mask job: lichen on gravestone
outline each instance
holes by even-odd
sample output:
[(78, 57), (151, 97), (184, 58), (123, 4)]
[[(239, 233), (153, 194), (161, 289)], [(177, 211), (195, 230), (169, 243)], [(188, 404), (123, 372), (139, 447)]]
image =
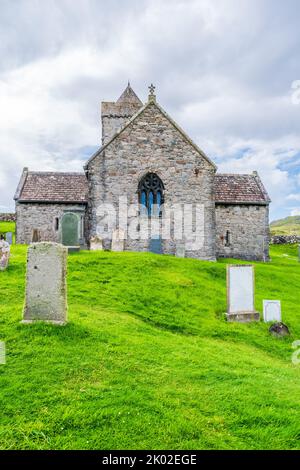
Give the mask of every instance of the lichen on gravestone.
[(6, 270), (7, 267), (9, 262), (10, 254), (10, 247), (9, 243), (4, 240), (0, 240), (0, 270), (2, 271)]
[(67, 248), (59, 244), (46, 242), (32, 244), (28, 249), (27, 258), (26, 291), (25, 305), (23, 315), (23, 321), (24, 323), (38, 320), (61, 324), (67, 323), (67, 299), (66, 280), (67, 258)]

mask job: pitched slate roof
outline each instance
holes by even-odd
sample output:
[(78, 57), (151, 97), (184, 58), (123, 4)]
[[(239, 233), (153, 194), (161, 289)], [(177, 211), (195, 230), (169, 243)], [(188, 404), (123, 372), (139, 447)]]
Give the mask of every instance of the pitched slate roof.
[(143, 104), (136, 94), (132, 88), (131, 87), (129, 82), (126, 88), (123, 92), (119, 98), (116, 102), (116, 104), (123, 104), (123, 103), (127, 104), (127, 103), (135, 105), (142, 107), (144, 105)]
[(239, 203), (244, 204), (258, 204), (265, 205), (271, 202), (269, 197), (256, 171), (251, 174), (215, 174), (215, 203), (228, 204), (232, 203), (235, 204)]
[(42, 202), (75, 203), (87, 203), (88, 189), (87, 179), (84, 173), (40, 172), (30, 172), (25, 169), (21, 179), (22, 183), (19, 186), (15, 198), (20, 202)]

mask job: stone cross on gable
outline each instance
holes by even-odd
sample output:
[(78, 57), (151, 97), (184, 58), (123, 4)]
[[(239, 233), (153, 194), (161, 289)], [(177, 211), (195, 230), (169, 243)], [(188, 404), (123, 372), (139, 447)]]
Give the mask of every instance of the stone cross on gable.
[(148, 88), (149, 88), (150, 95), (154, 95), (155, 87), (152, 83), (151, 84)]
[(155, 89), (155, 86), (151, 83), (152, 84), (148, 87), (149, 89), (149, 96), (148, 98), (149, 102), (154, 102), (156, 101), (156, 97), (154, 93)]

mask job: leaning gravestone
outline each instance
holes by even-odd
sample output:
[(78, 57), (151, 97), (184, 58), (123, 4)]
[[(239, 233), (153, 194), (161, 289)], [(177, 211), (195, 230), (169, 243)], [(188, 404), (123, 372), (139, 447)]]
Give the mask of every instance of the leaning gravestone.
[(119, 228), (119, 229), (114, 230), (112, 236), (112, 241), (111, 250), (114, 251), (124, 251), (125, 238), (125, 234), (124, 230)]
[(185, 256), (185, 244), (183, 243), (177, 243), (176, 246), (175, 256), (177, 257), (184, 258)]
[(10, 255), (10, 245), (4, 240), (0, 240), (0, 271), (4, 271), (8, 267)]
[(227, 317), (228, 321), (246, 322), (253, 321), (258, 321), (260, 318), (259, 314), (254, 307), (254, 267), (251, 265), (227, 265)]
[(279, 301), (267, 300), (263, 300), (263, 310), (264, 322), (269, 322), (273, 321), (277, 322), (281, 322), (281, 302)]
[(28, 249), (27, 258), (26, 289), (26, 294), (25, 305), (23, 315), (23, 323), (30, 323), (37, 320), (60, 324), (66, 323), (67, 319), (67, 297), (66, 280), (67, 258), (68, 248), (59, 244), (46, 242), (32, 244)]
[(90, 239), (90, 250), (95, 251), (102, 251), (103, 249), (103, 243), (102, 238), (98, 236), (95, 236)]
[(11, 232), (7, 232), (6, 235), (6, 240), (8, 244), (9, 242), (9, 245), (12, 245), (13, 241), (13, 233)]

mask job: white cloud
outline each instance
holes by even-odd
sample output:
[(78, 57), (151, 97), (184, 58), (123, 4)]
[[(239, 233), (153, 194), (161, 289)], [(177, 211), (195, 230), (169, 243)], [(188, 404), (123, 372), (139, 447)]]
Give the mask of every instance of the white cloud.
[(292, 209), (290, 215), (293, 216), (299, 216), (300, 214), (300, 207)]

